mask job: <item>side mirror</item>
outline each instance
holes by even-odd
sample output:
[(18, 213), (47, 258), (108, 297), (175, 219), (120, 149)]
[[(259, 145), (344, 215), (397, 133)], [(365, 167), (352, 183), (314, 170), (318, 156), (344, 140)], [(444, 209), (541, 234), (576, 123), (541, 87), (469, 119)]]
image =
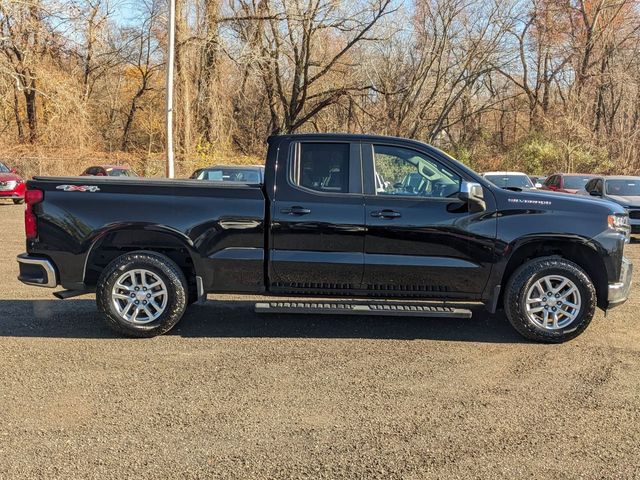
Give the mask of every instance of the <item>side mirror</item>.
[(17, 174), (17, 169), (15, 168), (11, 168), (10, 172), (14, 174)]
[(602, 193), (597, 190), (593, 190), (589, 191), (589, 193), (591, 196), (599, 197), (602, 197)]
[(398, 182), (393, 185), (394, 190), (395, 189), (399, 189), (403, 188), (403, 184), (400, 182)]
[(484, 200), (483, 188), (479, 183), (464, 181), (461, 184), (460, 191), (458, 195), (460, 199), (468, 204), (470, 212), (477, 213), (486, 210), (486, 204)]

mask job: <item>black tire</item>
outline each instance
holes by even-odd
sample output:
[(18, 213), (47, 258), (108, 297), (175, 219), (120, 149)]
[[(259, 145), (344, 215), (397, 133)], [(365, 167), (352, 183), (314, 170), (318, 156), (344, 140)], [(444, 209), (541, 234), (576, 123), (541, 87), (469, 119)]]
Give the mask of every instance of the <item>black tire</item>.
[[(504, 296), (504, 306), (506, 315), (513, 327), (525, 338), (539, 342), (548, 343), (561, 343), (572, 339), (580, 335), (587, 327), (594, 316), (597, 300), (595, 288), (590, 278), (582, 268), (574, 263), (561, 257), (552, 256), (533, 259), (519, 267), (512, 275), (507, 284)], [(537, 324), (529, 318), (526, 312), (526, 294), (534, 282), (548, 275), (559, 274), (573, 282), (579, 291), (581, 299), (581, 305), (575, 319), (563, 328), (556, 330), (549, 330)]]
[[(187, 281), (184, 274), (175, 262), (166, 256), (155, 252), (145, 251), (136, 251), (119, 256), (113, 260), (103, 271), (98, 281), (96, 292), (96, 298), (98, 309), (108, 326), (118, 333), (135, 337), (152, 337), (166, 333), (177, 324), (184, 314), (187, 304)], [(118, 278), (128, 271), (135, 269), (144, 269), (151, 272), (163, 281), (167, 289), (167, 304), (160, 316), (152, 322), (145, 324), (135, 324), (127, 321), (119, 315), (113, 303), (111, 293)]]
[(13, 203), (16, 205), (22, 204), (24, 203), (24, 199), (13, 199)]

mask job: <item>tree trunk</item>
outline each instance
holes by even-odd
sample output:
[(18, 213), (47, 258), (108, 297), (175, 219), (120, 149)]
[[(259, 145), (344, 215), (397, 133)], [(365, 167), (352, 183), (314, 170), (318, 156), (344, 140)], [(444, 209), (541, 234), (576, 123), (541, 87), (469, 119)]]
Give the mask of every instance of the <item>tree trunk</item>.
[(202, 79), (199, 83), (199, 90), (198, 97), (201, 103), (199, 111), (198, 126), (200, 135), (210, 144), (216, 140), (217, 134), (217, 110), (216, 99), (218, 76), (218, 68), (219, 46), (218, 17), (219, 3), (214, 1), (208, 1), (205, 8), (206, 36), (203, 49), (202, 69), (201, 71)]
[(175, 58), (175, 68), (177, 79), (175, 86), (176, 90), (176, 99), (178, 104), (179, 114), (176, 119), (177, 121), (177, 147), (176, 152), (178, 159), (181, 159), (184, 153), (190, 150), (192, 137), (191, 86), (191, 76), (189, 73), (189, 64), (188, 51), (186, 42), (188, 25), (185, 20), (185, 0), (176, 0), (176, 35)]
[(13, 97), (14, 103), (13, 107), (14, 113), (17, 129), (18, 140), (21, 144), (24, 142), (24, 129), (22, 121), (20, 114), (19, 102), (19, 98), (17, 93), (17, 89), (14, 85), (13, 93)]
[(137, 104), (139, 100), (142, 96), (146, 90), (146, 81), (143, 81), (143, 84), (132, 99), (131, 104), (123, 130), (122, 138), (121, 143), (121, 151), (127, 151), (129, 143), (129, 138), (135, 115), (138, 108)]
[(37, 104), (36, 103), (37, 99), (36, 84), (35, 79), (30, 79), (28, 86), (25, 88), (24, 92), (26, 107), (27, 122), (29, 130), (29, 142), (34, 143), (37, 141), (38, 137)]

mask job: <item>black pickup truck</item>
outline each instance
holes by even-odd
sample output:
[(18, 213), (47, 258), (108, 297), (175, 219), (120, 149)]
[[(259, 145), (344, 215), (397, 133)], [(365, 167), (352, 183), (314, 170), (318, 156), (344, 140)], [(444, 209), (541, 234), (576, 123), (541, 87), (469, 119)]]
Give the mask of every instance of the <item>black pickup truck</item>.
[[(623, 254), (629, 238), (629, 221), (624, 209), (617, 204), (564, 194), (500, 189), (436, 148), (408, 139), (361, 135), (309, 134), (270, 137), (263, 184), (249, 184), (120, 178), (38, 177), (28, 182), (26, 214), (27, 252), (18, 257), (22, 283), (66, 289), (55, 293), (60, 299), (95, 291), (98, 309), (111, 327), (124, 334), (147, 337), (165, 333), (179, 321), (188, 305), (218, 292), (306, 298), (255, 304), (259, 312), (355, 313), (369, 315), (470, 316), (471, 311), (459, 306), (482, 301), (491, 313), (503, 307), (510, 322), (524, 337), (544, 342), (562, 342), (577, 336), (588, 326), (597, 307), (606, 310), (627, 300), (633, 267)], [(311, 297), (353, 297), (352, 301), (315, 300)]]

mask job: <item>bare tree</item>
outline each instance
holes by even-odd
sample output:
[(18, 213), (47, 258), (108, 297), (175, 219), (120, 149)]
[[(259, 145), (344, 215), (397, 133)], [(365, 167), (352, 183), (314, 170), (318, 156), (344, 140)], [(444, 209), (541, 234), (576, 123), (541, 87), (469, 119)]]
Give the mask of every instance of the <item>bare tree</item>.
[(159, 0), (145, 0), (143, 12), (144, 20), (140, 28), (126, 32), (130, 38), (134, 39), (133, 46), (127, 56), (126, 70), (138, 83), (126, 114), (122, 132), (121, 149), (126, 151), (129, 145), (130, 137), (135, 116), (140, 107), (140, 102), (143, 96), (153, 88), (152, 81), (157, 73), (163, 66), (160, 47), (154, 35), (155, 31), (159, 28), (160, 4)]
[(28, 140), (33, 144), (38, 138), (38, 113), (37, 108), (38, 86), (37, 61), (43, 54), (48, 36), (41, 19), (41, 5), (39, 0), (31, 0), (19, 2), (0, 2), (0, 24), (2, 40), (0, 44), (6, 60), (10, 66), (15, 81), (14, 102), (14, 109), (18, 131), (18, 135), (21, 141), (24, 139), (23, 124), (17, 98), (18, 92), (22, 92), (25, 103), (26, 123), (29, 129)]
[(392, 13), (391, 0), (378, 0), (358, 11), (349, 13), (339, 7), (337, 2), (318, 0), (286, 2), (272, 2), (262, 1), (250, 3), (245, 0), (238, 0), (236, 14), (240, 17), (268, 18), (249, 25), (243, 20), (238, 22), (236, 27), (241, 37), (253, 50), (249, 59), (262, 80), (268, 100), (272, 132), (294, 132), (302, 127), (324, 109), (337, 102), (349, 93), (369, 89), (370, 85), (351, 75), (357, 56), (356, 50), (363, 43), (375, 39), (374, 27), (386, 16)]

